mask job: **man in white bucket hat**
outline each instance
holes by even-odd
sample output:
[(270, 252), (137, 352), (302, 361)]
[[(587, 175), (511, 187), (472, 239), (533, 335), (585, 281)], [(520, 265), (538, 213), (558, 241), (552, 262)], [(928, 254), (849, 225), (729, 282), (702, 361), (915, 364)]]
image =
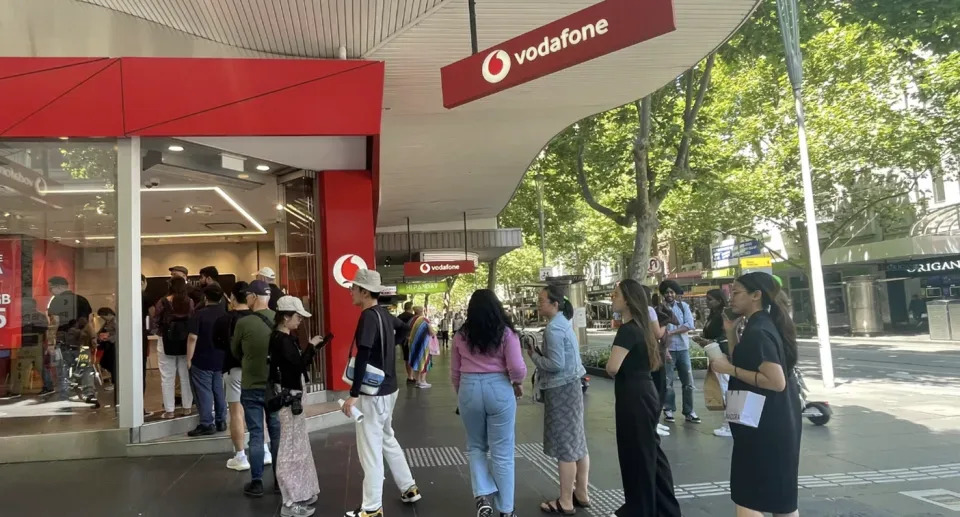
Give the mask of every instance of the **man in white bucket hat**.
[[(364, 419), (356, 424), (358, 453), (364, 473), (362, 504), (355, 510), (346, 511), (345, 517), (383, 517), (382, 500), (385, 461), (389, 466), (395, 482), (401, 493), (401, 502), (411, 504), (420, 500), (421, 496), (402, 449), (395, 436), (392, 426), (392, 414), (398, 398), (398, 389), (395, 367), (395, 333), (405, 325), (378, 304), (379, 294), (384, 290), (379, 272), (361, 268), (356, 274), (350, 289), (354, 305), (363, 308), (355, 333), (356, 356), (354, 361), (355, 381), (351, 387), (350, 396), (344, 403), (342, 410), (349, 417), (354, 406), (364, 415)], [(375, 394), (367, 394), (372, 390), (368, 388), (361, 393), (361, 379), (368, 365), (383, 371), (383, 380)]]

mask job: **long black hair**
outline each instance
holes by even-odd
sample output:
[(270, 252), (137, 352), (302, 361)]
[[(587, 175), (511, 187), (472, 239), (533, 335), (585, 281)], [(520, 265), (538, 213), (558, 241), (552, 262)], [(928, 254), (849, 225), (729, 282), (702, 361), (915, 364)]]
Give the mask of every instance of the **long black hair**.
[(466, 320), (459, 330), (473, 353), (484, 355), (493, 355), (502, 345), (505, 332), (509, 330), (515, 332), (512, 322), (499, 299), (493, 291), (486, 289), (481, 289), (474, 292), (469, 301)]
[(558, 304), (560, 310), (567, 319), (570, 320), (574, 317), (574, 309), (571, 303), (567, 297), (562, 287), (555, 285), (550, 285), (543, 289), (547, 294), (548, 300), (552, 303)]
[(661, 367), (661, 356), (658, 343), (651, 324), (648, 308), (650, 304), (649, 298), (643, 285), (632, 279), (625, 279), (619, 283), (619, 288), (630, 313), (632, 321), (636, 322), (643, 331), (650, 370), (655, 371)]
[(784, 342), (785, 366), (788, 372), (794, 368), (798, 360), (797, 337), (796, 328), (789, 314), (789, 309), (785, 304), (785, 297), (778, 284), (771, 275), (763, 272), (753, 272), (740, 276), (736, 281), (743, 286), (748, 293), (761, 292), (761, 301), (763, 309), (769, 312)]
[(709, 321), (715, 318), (722, 318), (723, 309), (727, 306), (727, 301), (725, 293), (720, 289), (711, 289), (706, 293), (706, 297), (713, 299), (719, 302), (719, 306), (715, 309), (711, 307), (708, 317)]
[(189, 314), (190, 310), (190, 299), (188, 295), (188, 288), (186, 280), (180, 277), (174, 277), (170, 279), (168, 289), (168, 295), (172, 297), (170, 301), (174, 313), (178, 315)]

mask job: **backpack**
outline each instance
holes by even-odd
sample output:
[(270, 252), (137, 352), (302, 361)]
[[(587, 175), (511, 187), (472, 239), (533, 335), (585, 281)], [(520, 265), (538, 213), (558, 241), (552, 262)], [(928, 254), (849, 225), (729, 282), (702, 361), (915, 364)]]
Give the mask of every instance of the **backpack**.
[[(165, 355), (175, 356), (178, 355), (186, 355), (187, 351), (187, 344), (189, 332), (189, 316), (175, 316), (171, 315), (166, 321), (162, 330), (163, 349)], [(165, 307), (165, 311), (172, 311), (173, 309), (169, 301), (164, 300)]]

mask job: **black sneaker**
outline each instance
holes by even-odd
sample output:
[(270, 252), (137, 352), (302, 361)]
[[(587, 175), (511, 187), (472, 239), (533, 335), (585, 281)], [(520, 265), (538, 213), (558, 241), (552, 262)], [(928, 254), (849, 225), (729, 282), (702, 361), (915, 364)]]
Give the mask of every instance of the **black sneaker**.
[(216, 428), (211, 425), (209, 426), (199, 425), (195, 428), (186, 434), (190, 437), (206, 436), (216, 434)]
[(407, 385), (415, 385), (419, 382), (415, 379), (407, 379), (406, 382)]
[(664, 418), (665, 422), (671, 423), (675, 422), (675, 419), (673, 411), (664, 411)]
[(345, 512), (345, 517), (383, 517), (383, 512), (382, 508), (374, 512), (367, 512), (359, 508), (352, 511)]
[(43, 388), (39, 393), (40, 396), (44, 396), (49, 395), (54, 393), (56, 392), (52, 389)]
[(691, 423), (698, 424), (702, 423), (702, 422), (699, 416), (697, 416), (695, 412), (693, 412), (685, 416), (685, 418), (686, 422)]
[(244, 489), (243, 491), (246, 496), (254, 498), (261, 498), (264, 494), (264, 490), (262, 480), (254, 480), (244, 485)]
[(476, 505), (476, 517), (493, 517), (493, 509), (491, 505), (488, 500), (484, 497), (478, 497), (475, 499)]
[(227, 423), (223, 421), (220, 421), (215, 424), (217, 433), (218, 432), (225, 432), (227, 429)]

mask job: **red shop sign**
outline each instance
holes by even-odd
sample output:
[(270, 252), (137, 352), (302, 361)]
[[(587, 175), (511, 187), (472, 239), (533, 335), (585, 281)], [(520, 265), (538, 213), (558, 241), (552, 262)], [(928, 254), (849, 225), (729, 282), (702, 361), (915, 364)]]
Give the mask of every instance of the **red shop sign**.
[(672, 0), (605, 0), (596, 4), (459, 61), (441, 68), (443, 104), (449, 109), (559, 71), (676, 30)]
[(20, 237), (2, 237), (0, 241), (0, 349), (6, 349), (19, 348), (21, 343), (21, 242)]
[(461, 261), (445, 261), (423, 262), (408, 262), (404, 264), (404, 276), (408, 277), (423, 276), (447, 276), (475, 272), (476, 266), (474, 262), (469, 260)]

